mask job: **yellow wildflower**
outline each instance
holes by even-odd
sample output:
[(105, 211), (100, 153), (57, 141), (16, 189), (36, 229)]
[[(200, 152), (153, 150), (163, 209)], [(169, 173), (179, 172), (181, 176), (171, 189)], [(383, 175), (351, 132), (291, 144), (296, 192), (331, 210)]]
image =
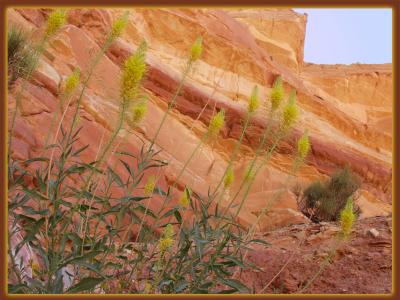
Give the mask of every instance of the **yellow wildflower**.
[(259, 107), (260, 105), (259, 94), (258, 90), (258, 86), (256, 84), (253, 89), (251, 94), (248, 106), (248, 112), (251, 113), (255, 112)]
[(191, 48), (190, 55), (190, 59), (191, 61), (195, 61), (199, 59), (202, 53), (202, 38), (200, 37), (198, 37), (193, 44)]
[(152, 288), (152, 286), (150, 282), (146, 281), (144, 289), (144, 293), (147, 294), (149, 294), (151, 292)]
[(281, 76), (279, 76), (275, 81), (273, 85), (273, 87), (270, 94), (271, 104), (271, 108), (272, 110), (276, 110), (280, 105), (284, 97), (284, 91), (283, 89)]
[(47, 26), (45, 32), (45, 36), (49, 37), (55, 34), (64, 24), (66, 20), (66, 13), (65, 9), (57, 9), (50, 14), (47, 20)]
[(147, 46), (146, 42), (142, 42), (137, 49), (134, 54), (127, 58), (125, 62), (122, 70), (121, 87), (121, 97), (125, 103), (131, 100), (136, 96), (139, 85), (146, 71), (145, 54), (146, 54)]
[(310, 144), (308, 135), (307, 130), (300, 138), (298, 141), (297, 146), (297, 151), (300, 157), (300, 158), (304, 159), (307, 155), (309, 152), (310, 148)]
[(161, 238), (159, 242), (159, 249), (161, 253), (162, 251), (162, 253), (167, 251), (173, 244), (173, 239), (171, 238), (167, 238), (163, 237), (165, 238)]
[(40, 266), (36, 263), (32, 263), (31, 266), (33, 274), (38, 275), (40, 272)]
[(155, 181), (155, 176), (150, 176), (147, 181), (144, 187), (144, 195), (147, 196), (151, 196), (153, 194), (156, 182)]
[(68, 76), (66, 80), (65, 87), (65, 93), (68, 94), (69, 94), (74, 91), (78, 84), (79, 84), (80, 78), (80, 70), (77, 68), (76, 68), (71, 75)]
[(129, 12), (127, 10), (125, 13), (116, 20), (115, 21), (112, 25), (111, 33), (111, 37), (114, 39), (120, 37), (122, 33), (126, 27), (128, 23)]
[(296, 103), (296, 92), (292, 91), (290, 98), (287, 104), (284, 108), (283, 111), (283, 125), (282, 123), (283, 129), (287, 130), (292, 127), (296, 120), (298, 116), (298, 109)]
[(224, 179), (224, 187), (226, 188), (230, 187), (234, 179), (233, 168), (230, 166), (229, 166)]
[(132, 125), (134, 126), (141, 122), (145, 116), (147, 112), (147, 100), (142, 100), (141, 102), (134, 104), (132, 108), (131, 121)]
[(188, 207), (189, 203), (189, 191), (186, 187), (182, 194), (179, 200), (180, 205), (183, 207)]
[(340, 219), (341, 231), (344, 236), (344, 237), (348, 237), (351, 232), (353, 225), (355, 221), (356, 217), (353, 210), (353, 201), (351, 197), (348, 198), (345, 208), (341, 211), (340, 215)]
[(214, 137), (218, 135), (220, 131), (224, 126), (225, 122), (225, 111), (222, 109), (211, 119), (208, 130), (209, 134)]

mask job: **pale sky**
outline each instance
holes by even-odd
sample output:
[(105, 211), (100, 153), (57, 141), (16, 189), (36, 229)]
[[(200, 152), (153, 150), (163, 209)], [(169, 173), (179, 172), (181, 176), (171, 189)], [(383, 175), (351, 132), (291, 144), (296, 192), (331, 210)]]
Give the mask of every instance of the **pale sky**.
[(323, 64), (340, 64), (363, 63), (367, 64), (384, 63), (392, 63), (392, 9), (377, 9), (373, 8), (357, 9), (346, 8), (330, 9), (305, 9), (295, 9), (296, 12), (308, 14), (308, 18), (305, 41), (304, 60), (308, 62)]

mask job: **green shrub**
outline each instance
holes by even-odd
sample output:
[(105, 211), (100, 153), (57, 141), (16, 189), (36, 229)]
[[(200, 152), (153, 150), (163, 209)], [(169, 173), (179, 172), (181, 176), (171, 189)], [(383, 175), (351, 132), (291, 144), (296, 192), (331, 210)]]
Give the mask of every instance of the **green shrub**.
[(11, 27), (8, 32), (7, 39), (7, 46), (8, 68), (8, 85), (11, 86), (18, 78), (22, 77), (22, 78), (26, 77), (36, 64), (36, 60), (33, 52), (29, 46), (28, 36), (21, 28), (15, 27)]
[(335, 172), (327, 182), (323, 183), (316, 181), (304, 190), (300, 205), (302, 211), (315, 222), (324, 221), (334, 221), (338, 220), (341, 211), (345, 206), (348, 198), (356, 192), (360, 185), (360, 179), (354, 175), (348, 167), (344, 168)]

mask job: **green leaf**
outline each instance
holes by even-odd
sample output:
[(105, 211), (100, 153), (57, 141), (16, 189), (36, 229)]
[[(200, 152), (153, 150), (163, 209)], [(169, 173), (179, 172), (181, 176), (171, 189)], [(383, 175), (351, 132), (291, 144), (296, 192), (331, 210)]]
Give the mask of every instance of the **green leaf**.
[(174, 214), (179, 208), (175, 207), (173, 208), (168, 211), (163, 215), (162, 214), (161, 219), (165, 218)]
[(49, 158), (45, 157), (37, 157), (35, 158), (34, 158), (27, 160), (22, 163), (25, 165), (27, 165), (34, 162), (41, 161), (49, 161)]
[(237, 290), (238, 291), (244, 292), (248, 292), (249, 290), (244, 284), (239, 281), (235, 279), (228, 279), (220, 278), (220, 276), (217, 280), (221, 283), (232, 288)]
[(149, 198), (150, 197), (136, 196), (127, 196), (125, 197), (119, 198), (118, 200), (122, 202), (137, 201), (141, 201)]
[(79, 156), (78, 155), (89, 147), (89, 143), (88, 145), (82, 147), (72, 154), (72, 158), (73, 157)]
[(263, 240), (259, 239), (255, 239), (251, 240), (247, 243), (251, 244), (249, 243), (255, 243), (262, 244), (266, 246), (271, 246), (271, 244)]
[(177, 209), (174, 213), (174, 215), (179, 224), (183, 223), (182, 222), (182, 217), (179, 211)]
[[(224, 259), (225, 259), (229, 262), (231, 262), (235, 265), (240, 266), (242, 268), (244, 268), (245, 267), (243, 263), (244, 262), (242, 262), (236, 258), (232, 256), (225, 256)], [(225, 263), (224, 261), (223, 263)]]
[(67, 290), (66, 293), (67, 293), (71, 294), (80, 292), (90, 290), (94, 288), (104, 280), (104, 278), (103, 278), (88, 277), (84, 278), (78, 283)]
[(116, 182), (119, 187), (123, 187), (124, 186), (124, 182), (123, 184), (122, 180), (119, 175), (114, 172), (109, 166), (108, 169), (108, 170), (112, 177), (115, 182)]
[(82, 262), (86, 262), (92, 259), (101, 253), (103, 252), (101, 251), (91, 251), (91, 252), (84, 254), (85, 255), (75, 257), (64, 262), (60, 265), (59, 264), (59, 268), (61, 268), (69, 264), (74, 265), (72, 264), (77, 264)]
[(11, 294), (24, 294), (24, 289), (29, 289), (29, 287), (27, 285), (23, 284), (15, 284), (17, 285), (12, 284), (8, 284), (8, 293)]

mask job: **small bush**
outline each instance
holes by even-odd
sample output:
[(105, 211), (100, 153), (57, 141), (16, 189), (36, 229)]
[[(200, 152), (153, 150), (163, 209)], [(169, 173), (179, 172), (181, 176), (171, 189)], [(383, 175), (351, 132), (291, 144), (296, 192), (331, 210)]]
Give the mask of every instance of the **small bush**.
[(11, 27), (8, 32), (7, 39), (8, 68), (8, 85), (11, 86), (19, 77), (24, 77), (30, 73), (30, 70), (34, 69), (36, 62), (33, 52), (29, 46), (27, 34), (20, 28), (16, 27)]
[(347, 199), (356, 192), (360, 185), (360, 180), (352, 173), (350, 169), (346, 167), (346, 168), (336, 171), (327, 182), (323, 183), (316, 181), (304, 190), (300, 203), (300, 207), (304, 214), (310, 218), (313, 222), (326, 221), (335, 221), (339, 219), (340, 211), (345, 207)]

